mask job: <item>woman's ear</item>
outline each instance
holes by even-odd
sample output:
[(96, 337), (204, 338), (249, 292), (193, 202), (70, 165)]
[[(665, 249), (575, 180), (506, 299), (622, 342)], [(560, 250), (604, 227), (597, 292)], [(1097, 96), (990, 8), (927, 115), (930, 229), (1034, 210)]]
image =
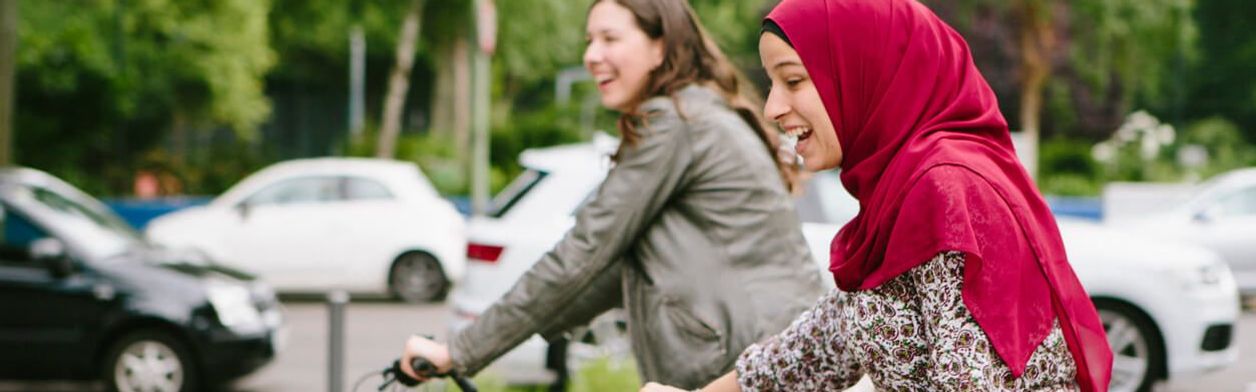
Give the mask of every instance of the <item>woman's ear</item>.
[(665, 60), (665, 47), (664, 40), (660, 38), (652, 40), (651, 45), (651, 52), (653, 56), (653, 63), (652, 70), (656, 70), (662, 66)]

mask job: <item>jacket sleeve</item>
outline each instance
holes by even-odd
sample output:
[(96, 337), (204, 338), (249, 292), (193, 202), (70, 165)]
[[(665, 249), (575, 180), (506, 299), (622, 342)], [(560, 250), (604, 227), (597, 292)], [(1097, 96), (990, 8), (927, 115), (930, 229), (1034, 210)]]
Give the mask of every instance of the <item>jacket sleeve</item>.
[(542, 257), (500, 300), (490, 307), (472, 324), (452, 337), (450, 341), (450, 351), (455, 367), (467, 374), (473, 374), (535, 333), (546, 331), (552, 322), (607, 270), (624, 254), (676, 193), (683, 188), (687, 168), (692, 159), (688, 131), (675, 115), (657, 117), (652, 127), (640, 129), (643, 135), (636, 146), (623, 150), (616, 165), (598, 189), (595, 197), (577, 213), (576, 224), (556, 246)]
[(622, 306), (622, 265), (616, 262), (605, 272), (599, 275), (586, 290), (576, 295), (572, 303), (553, 319), (549, 326), (539, 332), (546, 341), (551, 342), (577, 327), (589, 324), (596, 317), (616, 307)]

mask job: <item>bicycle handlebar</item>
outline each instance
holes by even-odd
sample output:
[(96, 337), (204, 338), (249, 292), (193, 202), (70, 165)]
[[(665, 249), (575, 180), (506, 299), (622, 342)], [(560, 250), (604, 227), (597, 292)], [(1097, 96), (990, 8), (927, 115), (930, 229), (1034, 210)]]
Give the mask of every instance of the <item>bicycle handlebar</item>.
[[(401, 364), (400, 360), (395, 360), (391, 368), (385, 370), (384, 373), (391, 376), (393, 380), (406, 386), (411, 387), (418, 385), (428, 379), (442, 377), (447, 377), (453, 380), (463, 392), (478, 392), (478, 390), (472, 382), (464, 376), (453, 370), (446, 373), (439, 373), (435, 365), (426, 359), (421, 357), (415, 357), (410, 361), (411, 368), (420, 376), (426, 380), (419, 380), (411, 377), (401, 370)], [(389, 381), (380, 387), (381, 392), (392, 381)]]

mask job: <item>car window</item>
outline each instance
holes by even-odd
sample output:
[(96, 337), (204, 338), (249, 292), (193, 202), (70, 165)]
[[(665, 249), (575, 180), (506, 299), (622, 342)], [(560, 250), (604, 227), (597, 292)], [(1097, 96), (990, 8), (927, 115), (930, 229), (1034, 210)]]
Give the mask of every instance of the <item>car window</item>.
[(382, 184), (376, 181), (363, 178), (352, 177), (348, 177), (343, 180), (344, 192), (344, 198), (347, 200), (369, 200), (390, 199), (394, 198), (393, 194)]
[(523, 172), (517, 177), (505, 188), (492, 199), (491, 216), (497, 218), (501, 218), (528, 193), (547, 176), (547, 173), (542, 171), (529, 169)]
[(1256, 216), (1256, 187), (1249, 187), (1244, 189), (1234, 192), (1220, 198), (1217, 202), (1210, 210), (1210, 214), (1217, 218), (1229, 218), (1245, 216)]
[(268, 186), (247, 199), (245, 203), (251, 206), (266, 205), (277, 205), (301, 203), (314, 203), (335, 201), (340, 199), (338, 188), (338, 179), (334, 177), (308, 177), (287, 180)]
[(48, 237), (47, 233), (22, 216), (13, 212), (6, 206), (0, 205), (0, 267), (35, 267), (29, 251), (31, 244), (40, 239)]
[(89, 259), (104, 260), (144, 245), (142, 236), (115, 214), (88, 196), (36, 186), (15, 185), (7, 188), (5, 192), (9, 205), (24, 212), (23, 216), (28, 217), (64, 241), (70, 242)]

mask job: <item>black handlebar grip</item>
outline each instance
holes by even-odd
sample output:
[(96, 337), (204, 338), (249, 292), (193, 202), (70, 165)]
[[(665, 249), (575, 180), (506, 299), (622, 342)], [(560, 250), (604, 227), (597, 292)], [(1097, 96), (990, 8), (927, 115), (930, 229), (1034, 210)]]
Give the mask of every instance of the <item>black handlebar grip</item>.
[(455, 371), (451, 371), (447, 373), (440, 373), (436, 366), (425, 358), (419, 357), (415, 357), (411, 359), (411, 366), (419, 376), (426, 378), (441, 377), (447, 376), (455, 382), (463, 392), (477, 392), (477, 389), (472, 382)]
[(415, 372), (418, 375), (422, 377), (429, 378), (440, 376), (435, 365), (423, 357), (416, 357), (418, 356), (412, 358), (410, 363), (411, 367)]

